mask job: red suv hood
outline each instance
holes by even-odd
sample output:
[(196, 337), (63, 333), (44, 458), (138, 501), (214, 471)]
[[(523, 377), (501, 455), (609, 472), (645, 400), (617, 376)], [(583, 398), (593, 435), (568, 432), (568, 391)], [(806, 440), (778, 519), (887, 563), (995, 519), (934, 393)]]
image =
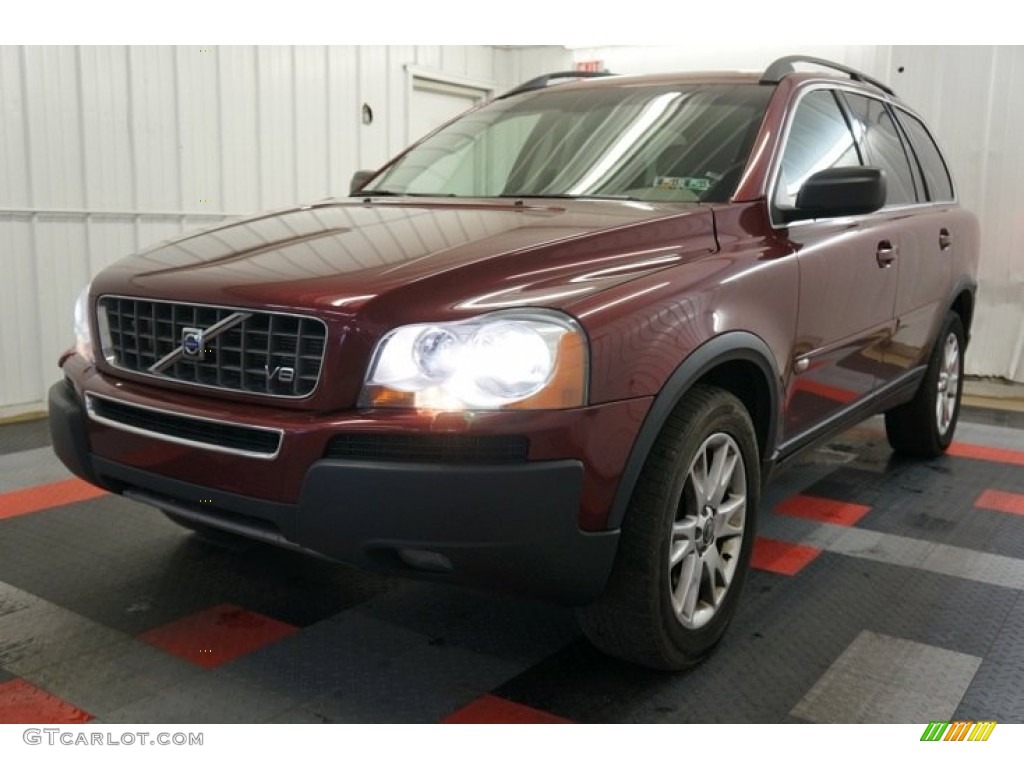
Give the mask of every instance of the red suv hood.
[[(609, 287), (716, 250), (712, 212), (707, 208), (610, 201), (558, 201), (558, 205), (500, 203), (468, 200), (389, 200), (333, 202), (289, 209), (224, 225), (172, 241), (117, 262), (94, 279), (92, 293), (317, 314), (328, 323), (329, 346), (319, 387), (308, 399), (274, 405), (315, 410), (343, 409), (354, 405), (374, 345), (385, 332), (405, 323), (456, 319), (508, 307), (567, 307)], [(225, 390), (210, 395), (259, 402), (262, 397)], [(131, 377), (99, 361), (100, 367), (112, 374)], [(189, 387), (168, 382), (167, 388)]]
[[(349, 315), (371, 303), (394, 323), (417, 308), (434, 316), (473, 314), (506, 306), (560, 306), (680, 259), (665, 260), (666, 254), (707, 253), (715, 249), (712, 216), (707, 209), (621, 201), (558, 201), (554, 204), (432, 199), (327, 202), (284, 210), (230, 223), (155, 246), (145, 252), (121, 260), (98, 277), (92, 291), (188, 302), (312, 310), (327, 315)], [(658, 218), (667, 218), (664, 226), (639, 228), (635, 225)], [(428, 295), (431, 307), (422, 306)]]

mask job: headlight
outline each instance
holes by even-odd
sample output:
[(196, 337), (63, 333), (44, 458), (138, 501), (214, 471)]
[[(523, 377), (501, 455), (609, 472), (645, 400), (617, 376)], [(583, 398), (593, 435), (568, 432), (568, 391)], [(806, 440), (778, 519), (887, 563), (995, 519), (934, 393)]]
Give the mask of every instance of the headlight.
[(93, 360), (93, 349), (88, 315), (89, 303), (89, 285), (87, 285), (78, 296), (74, 306), (74, 327), (76, 352), (89, 360)]
[(574, 320), (558, 313), (510, 311), (449, 323), (407, 325), (391, 331), (378, 343), (360, 399), (360, 407), (410, 407), (447, 410), (476, 409), (550, 409), (582, 406), (586, 402), (587, 345), (584, 333)]

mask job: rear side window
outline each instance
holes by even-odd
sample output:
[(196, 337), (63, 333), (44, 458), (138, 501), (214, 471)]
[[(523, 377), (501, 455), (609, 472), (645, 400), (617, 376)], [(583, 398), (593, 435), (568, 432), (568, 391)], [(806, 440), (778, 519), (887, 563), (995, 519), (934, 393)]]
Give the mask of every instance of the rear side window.
[(844, 93), (843, 96), (850, 109), (853, 128), (864, 154), (864, 165), (882, 168), (886, 173), (887, 192), (886, 205), (912, 204), (918, 201), (911, 166), (898, 130), (884, 102), (857, 94)]
[(790, 128), (782, 158), (774, 199), (775, 208), (791, 208), (795, 206), (797, 194), (804, 183), (814, 173), (831, 168), (861, 165), (854, 137), (832, 91), (816, 89), (800, 100)]
[(898, 118), (905, 129), (922, 170), (927, 188), (928, 198), (932, 201), (952, 201), (954, 197), (952, 182), (947, 167), (935, 142), (921, 121), (900, 109)]

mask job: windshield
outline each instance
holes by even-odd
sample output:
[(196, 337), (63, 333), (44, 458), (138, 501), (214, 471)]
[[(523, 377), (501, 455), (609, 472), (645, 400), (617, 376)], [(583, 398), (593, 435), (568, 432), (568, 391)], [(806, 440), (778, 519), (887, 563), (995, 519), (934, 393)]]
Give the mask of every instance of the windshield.
[(602, 84), (599, 88), (541, 90), (498, 100), (461, 118), (413, 148), (359, 194), (494, 197), (599, 197), (675, 202), (727, 201), (735, 190), (772, 89), (756, 85), (670, 85), (648, 86)]

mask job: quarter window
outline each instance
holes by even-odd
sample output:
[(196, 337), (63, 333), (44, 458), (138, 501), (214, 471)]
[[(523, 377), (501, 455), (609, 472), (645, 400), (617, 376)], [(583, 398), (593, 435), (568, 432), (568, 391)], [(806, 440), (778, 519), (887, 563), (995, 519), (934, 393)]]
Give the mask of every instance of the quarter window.
[(935, 142), (921, 121), (900, 109), (898, 117), (906, 132), (923, 172), (929, 199), (933, 201), (952, 201), (954, 197), (952, 184), (947, 167)]

